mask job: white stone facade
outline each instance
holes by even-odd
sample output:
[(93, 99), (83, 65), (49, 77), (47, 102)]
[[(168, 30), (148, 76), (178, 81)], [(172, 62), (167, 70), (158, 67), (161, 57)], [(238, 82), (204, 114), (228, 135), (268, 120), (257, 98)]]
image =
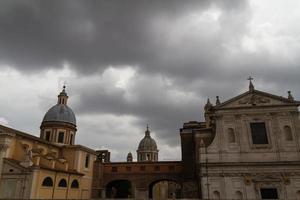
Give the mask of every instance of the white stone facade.
[[(285, 98), (258, 91), (253, 89), (245, 93), (223, 103), (206, 110), (206, 114), (212, 121), (213, 127), (211, 133), (212, 143), (205, 141), (206, 135), (200, 130), (196, 135), (201, 142), (198, 149), (199, 177), (201, 188), (203, 198), (220, 199), (263, 199), (264, 193), (272, 193), (280, 199), (300, 199), (300, 131), (299, 114), (298, 110), (299, 102), (289, 98)], [(252, 124), (263, 124), (265, 128), (265, 138), (257, 138)]]

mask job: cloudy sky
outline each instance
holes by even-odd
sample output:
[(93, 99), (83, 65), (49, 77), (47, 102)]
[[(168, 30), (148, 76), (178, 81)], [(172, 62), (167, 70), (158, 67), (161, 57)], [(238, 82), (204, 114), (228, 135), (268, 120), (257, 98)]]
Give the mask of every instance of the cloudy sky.
[(78, 1), (74, 0), (28, 1), (1, 0), (0, 8), (0, 123), (38, 136), (40, 123), (46, 111), (55, 104), (63, 83), (66, 82), (70, 105), (76, 114), (78, 130), (76, 142), (96, 149), (109, 149), (112, 153), (112, 160), (124, 161), (129, 150), (135, 154), (139, 141), (143, 138), (146, 124), (150, 126), (152, 136), (156, 139), (160, 152), (160, 160), (181, 159), (179, 129), (183, 123), (192, 120), (203, 120), (203, 106), (209, 96), (214, 103), (216, 94), (223, 101), (247, 90), (248, 84), (247, 79), (249, 75), (253, 76), (256, 89), (284, 96), (287, 90), (291, 90), (295, 98), (300, 99), (300, 25), (300, 0), (159, 0), (118, 0)]

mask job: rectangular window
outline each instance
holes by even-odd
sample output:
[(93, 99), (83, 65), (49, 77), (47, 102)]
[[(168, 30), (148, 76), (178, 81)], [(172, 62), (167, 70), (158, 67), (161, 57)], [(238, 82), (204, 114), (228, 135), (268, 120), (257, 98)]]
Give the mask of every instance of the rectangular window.
[(58, 143), (63, 143), (64, 141), (64, 132), (59, 132), (58, 139)]
[(276, 188), (261, 188), (260, 191), (262, 200), (263, 199), (278, 199), (278, 195), (277, 190)]
[(45, 135), (45, 139), (46, 141), (50, 141), (50, 136), (51, 132), (50, 131), (46, 131)]
[(268, 140), (267, 133), (266, 129), (265, 124), (264, 122), (257, 122), (253, 123), (250, 123), (251, 132), (253, 144), (268, 144)]
[(88, 168), (89, 166), (90, 157), (89, 154), (87, 154), (85, 160), (85, 168)]

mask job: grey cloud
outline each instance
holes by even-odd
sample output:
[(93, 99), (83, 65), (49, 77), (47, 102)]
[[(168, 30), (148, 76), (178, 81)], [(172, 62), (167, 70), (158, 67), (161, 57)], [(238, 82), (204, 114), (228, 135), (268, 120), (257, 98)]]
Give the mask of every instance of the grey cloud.
[[(159, 33), (165, 35), (156, 35), (153, 26), (158, 19), (174, 22), (191, 11), (200, 13), (213, 5), (221, 8), (224, 16), (236, 9), (236, 13), (244, 13), (246, 6), (240, 6), (246, 1), (240, 1), (233, 3), (229, 6), (221, 1), (138, 1), (128, 0), (126, 1), (54, 1), (49, 2), (39, 1), (29, 1), (25, 3), (18, 1), (3, 1), (0, 12), (0, 42), (1, 62), (17, 67), (22, 70), (34, 70), (47, 67), (60, 67), (64, 62), (68, 62), (80, 72), (92, 72), (100, 68), (104, 68), (108, 65), (116, 65), (125, 64), (138, 65), (148, 71), (155, 71), (159, 69), (170, 71), (174, 74), (196, 71), (207, 68), (209, 59), (218, 55), (208, 53), (221, 47), (213, 41), (201, 40), (196, 44), (192, 41), (186, 43), (183, 41), (170, 50), (160, 38), (165, 39), (169, 36), (168, 28)], [(227, 22), (223, 22), (223, 26), (226, 26)], [(185, 71), (183, 67), (190, 69)], [(228, 29), (233, 28), (229, 25)]]
[[(137, 118), (132, 124), (141, 130), (143, 136), (144, 126), (149, 123), (159, 139), (173, 147), (179, 144), (178, 130), (184, 121), (203, 119), (202, 107), (209, 96), (214, 103), (214, 97), (218, 94), (223, 101), (247, 89), (246, 77), (250, 75), (255, 77), (254, 82), (258, 89), (264, 90), (263, 86), (278, 95), (285, 95), (284, 91), (291, 89), (296, 98), (300, 96), (297, 86), (299, 82), (299, 53), (294, 49), (295, 58), (291, 59), (272, 54), (269, 49), (258, 48), (258, 51), (250, 52), (241, 47), (245, 36), (250, 36), (249, 24), (252, 18), (252, 8), (247, 0), (224, 1), (220, 0), (172, 0), (156, 1), (142, 0), (76, 1), (72, 0), (36, 1), (20, 1), (9, 0), (0, 2), (0, 65), (9, 65), (24, 73), (34, 73), (62, 67), (66, 62), (76, 74), (76, 78), (70, 80), (72, 106), (80, 119), (86, 115), (109, 114), (121, 117), (130, 116)], [(89, 81), (93, 78), (103, 80), (103, 72), (110, 66), (121, 68), (132, 66), (136, 72), (136, 76), (128, 86), (129, 91), (111, 86), (109, 82)], [(108, 129), (103, 130), (87, 120), (81, 123), (79, 130), (97, 136)], [(215, 9), (218, 16), (207, 16), (206, 10)], [(39, 104), (49, 103), (46, 97), (43, 97)], [(171, 80), (171, 85), (164, 83), (163, 78)], [(124, 144), (119, 151), (123, 151), (128, 147)], [(103, 136), (104, 139), (110, 140), (109, 136)], [(113, 134), (117, 134), (118, 130), (112, 130)], [(92, 140), (85, 140), (89, 145)], [(132, 98), (128, 98), (128, 91)], [(106, 143), (103, 139), (100, 143)], [(121, 143), (111, 143), (117, 145)]]

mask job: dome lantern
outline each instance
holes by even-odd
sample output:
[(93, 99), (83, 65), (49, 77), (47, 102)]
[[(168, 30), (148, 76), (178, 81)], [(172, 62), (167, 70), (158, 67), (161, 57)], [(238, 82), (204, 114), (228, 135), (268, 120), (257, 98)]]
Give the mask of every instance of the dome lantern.
[(64, 84), (62, 92), (58, 95), (58, 104), (62, 104), (67, 105), (67, 102), (68, 98), (67, 94), (65, 90), (66, 86)]

